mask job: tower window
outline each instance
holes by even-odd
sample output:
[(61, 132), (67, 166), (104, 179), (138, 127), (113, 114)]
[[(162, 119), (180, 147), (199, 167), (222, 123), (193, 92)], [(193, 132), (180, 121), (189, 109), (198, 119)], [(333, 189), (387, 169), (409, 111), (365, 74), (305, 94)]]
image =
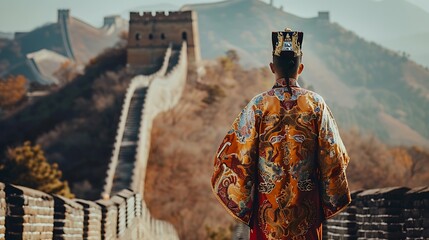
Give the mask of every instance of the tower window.
[(187, 40), (187, 32), (182, 32), (182, 40)]
[(137, 32), (136, 34), (135, 32), (135, 40), (141, 40), (142, 38), (142, 37), (141, 33)]
[(148, 40), (152, 40), (153, 38), (153, 34), (149, 34), (148, 38), (150, 39)]
[(165, 38), (165, 34), (163, 33), (161, 33), (161, 39), (164, 40)]

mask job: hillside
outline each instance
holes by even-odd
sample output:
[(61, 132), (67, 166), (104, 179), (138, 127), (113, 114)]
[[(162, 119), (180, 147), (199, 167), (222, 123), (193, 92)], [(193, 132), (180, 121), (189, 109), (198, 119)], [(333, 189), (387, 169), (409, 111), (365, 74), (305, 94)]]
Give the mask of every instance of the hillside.
[(318, 91), (331, 104), (341, 126), (348, 128), (357, 127), (367, 133), (374, 133), (384, 141), (392, 144), (417, 145), (429, 147), (429, 114), (428, 107), (429, 71), (408, 60), (406, 56), (399, 55), (380, 46), (366, 41), (352, 32), (348, 31), (339, 25), (316, 18), (302, 18), (280, 10), (258, 0), (237, 0), (208, 4), (187, 5), (181, 9), (192, 9), (198, 11), (201, 48), (203, 58), (214, 58), (221, 55), (229, 49), (236, 49), (242, 59), (241, 63), (246, 67), (267, 65), (270, 61), (271, 48), (270, 31), (283, 29), (287, 26), (304, 31), (304, 63), (306, 67), (302, 77)]
[(71, 82), (49, 95), (38, 100), (6, 119), (0, 119), (0, 161), (8, 147), (18, 146), (26, 141), (40, 144), (44, 150), (48, 161), (57, 163), (64, 174), (64, 178), (68, 180), (73, 191), (78, 197), (88, 199), (96, 199), (100, 197), (112, 151), (124, 96), (131, 77), (124, 70), (126, 59), (126, 52), (123, 47), (108, 50), (96, 58), (85, 69), (83, 75), (79, 75)]
[(400, 51), (404, 51), (409, 54), (410, 54), (410, 58), (418, 63), (422, 64), (427, 68), (429, 68), (429, 52), (428, 48), (429, 38), (429, 29), (427, 32), (412, 34), (405, 36), (396, 36), (392, 38), (387, 38), (382, 41), (383, 45), (391, 49), (395, 49), (399, 50), (397, 45), (402, 42), (403, 43), (407, 43), (402, 46)]
[[(42, 50), (48, 50), (60, 55), (69, 60), (83, 66), (105, 49), (109, 47), (113, 47), (120, 39), (120, 34), (128, 29), (128, 23), (124, 20), (112, 15), (110, 21), (114, 24), (106, 24), (101, 28), (96, 28), (80, 20), (69, 15), (70, 12), (59, 10), (57, 22), (43, 25), (27, 33), (22, 33), (14, 39), (10, 40), (0, 48), (0, 77), (10, 75), (15, 75), (22, 74), (32, 82), (37, 82), (43, 84), (56, 82), (49, 79), (57, 69), (53, 69), (48, 73), (44, 74), (33, 70), (39, 68), (39, 61), (30, 61), (27, 55)], [(54, 63), (56, 65), (62, 65), (63, 61)], [(36, 65), (33, 68), (32, 64)]]

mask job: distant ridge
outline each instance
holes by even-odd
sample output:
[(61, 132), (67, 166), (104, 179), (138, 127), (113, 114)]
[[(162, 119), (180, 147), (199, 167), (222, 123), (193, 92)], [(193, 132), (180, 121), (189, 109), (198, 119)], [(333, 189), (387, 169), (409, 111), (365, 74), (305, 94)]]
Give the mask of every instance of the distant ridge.
[[(25, 55), (45, 49), (66, 57), (69, 61), (73, 61), (82, 66), (105, 49), (114, 46), (120, 39), (120, 34), (128, 29), (128, 22), (118, 16), (111, 16), (104, 19), (105, 23), (102, 28), (97, 28), (83, 21), (71, 16), (69, 10), (58, 10), (58, 20), (56, 23), (46, 24), (27, 33), (20, 33), (16, 38), (3, 48), (8, 50), (0, 51), (0, 60), (5, 60), (9, 62), (10, 66), (6, 71), (0, 72), (0, 76), (12, 74), (23, 74), (31, 81), (37, 82), (41, 84), (46, 84), (53, 81), (39, 80), (47, 77), (51, 79), (53, 72), (45, 73), (34, 73), (37, 68), (37, 62), (35, 62), (35, 69), (29, 62)], [(19, 57), (17, 59), (7, 55), (16, 44), (20, 47)]]
[(429, 110), (422, 110), (421, 106), (429, 106), (429, 71), (393, 51), (388, 50), (376, 44), (367, 41), (337, 24), (318, 17), (308, 18), (302, 18), (286, 12), (258, 0), (238, 0), (206, 4), (184, 5), (181, 10), (194, 10), (198, 12), (201, 46), (203, 58), (212, 59), (222, 55), (229, 49), (235, 49), (241, 57), (241, 62), (244, 67), (265, 66), (270, 62), (271, 52), (270, 32), (283, 29), (287, 26), (296, 29), (303, 30), (305, 34), (304, 43), (304, 63), (306, 67), (302, 76), (305, 82), (313, 86), (330, 103), (341, 128), (347, 128), (357, 127), (364, 132), (374, 134), (390, 144), (416, 145), (429, 147)]
[[(327, 10), (331, 12), (331, 17), (333, 22), (337, 22), (367, 40), (376, 42), (396, 52), (406, 52), (410, 54), (410, 58), (425, 66), (429, 66), (429, 58), (420, 57), (421, 54), (429, 54), (429, 48), (420, 48), (416, 51), (415, 45), (418, 45), (419, 39), (414, 37), (416, 35), (429, 34), (429, 29), (426, 25), (429, 21), (429, 1), (425, 0), (385, 0), (381, 1), (373, 0), (322, 0), (301, 0), (299, 1), (288, 1), (284, 6), (287, 11), (306, 17), (314, 15), (318, 10)], [(399, 38), (407, 38), (406, 42), (391, 42)], [(274, 1), (278, 4), (284, 3), (284, 1)]]

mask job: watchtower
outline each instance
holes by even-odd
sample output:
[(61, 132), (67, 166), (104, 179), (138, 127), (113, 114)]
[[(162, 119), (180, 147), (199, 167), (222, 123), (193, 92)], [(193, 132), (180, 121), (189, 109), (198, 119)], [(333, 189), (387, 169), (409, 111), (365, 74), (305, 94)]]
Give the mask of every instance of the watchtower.
[(163, 60), (165, 52), (171, 42), (173, 49), (179, 49), (183, 41), (187, 41), (188, 57), (189, 66), (194, 66), (200, 59), (200, 53), (199, 38), (196, 12), (192, 11), (179, 11), (177, 12), (158, 12), (154, 15), (150, 12), (145, 12), (142, 14), (135, 12), (130, 12), (129, 30), (127, 54), (127, 62), (129, 66), (134, 69), (147, 69), (159, 67)]
[(319, 11), (318, 13), (318, 17), (317, 17), (319, 21), (329, 22), (330, 20), (330, 12), (328, 11)]
[(68, 9), (59, 9), (58, 12), (57, 16), (58, 18), (58, 22), (60, 22), (62, 20), (68, 20), (70, 17), (70, 10)]

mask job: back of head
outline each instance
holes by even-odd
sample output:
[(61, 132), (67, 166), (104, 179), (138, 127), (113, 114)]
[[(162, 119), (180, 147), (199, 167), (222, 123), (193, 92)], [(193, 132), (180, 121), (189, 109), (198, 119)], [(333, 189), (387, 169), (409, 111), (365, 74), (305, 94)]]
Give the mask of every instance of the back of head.
[(273, 63), (276, 70), (282, 77), (287, 78), (292, 78), (296, 77), (298, 70), (299, 66), (301, 63), (302, 59), (302, 55), (298, 56), (295, 56), (293, 52), (287, 51), (284, 52), (281, 52), (280, 56), (274, 55), (273, 56)]
[(302, 54), (303, 32), (292, 31), (290, 28), (286, 28), (284, 31), (272, 32), (273, 59), (273, 63), (277, 73), (285, 78), (296, 77), (298, 69), (301, 63), (302, 58)]

